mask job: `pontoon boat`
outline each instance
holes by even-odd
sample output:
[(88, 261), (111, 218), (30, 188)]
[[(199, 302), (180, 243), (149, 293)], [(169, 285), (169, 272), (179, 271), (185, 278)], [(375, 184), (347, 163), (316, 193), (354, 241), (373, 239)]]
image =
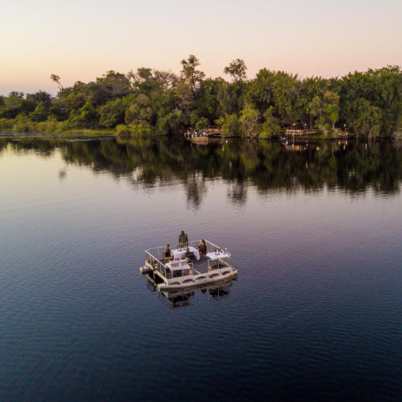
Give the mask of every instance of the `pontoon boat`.
[(140, 268), (140, 272), (146, 275), (148, 280), (155, 285), (158, 290), (163, 291), (177, 290), (195, 287), (200, 287), (236, 278), (239, 271), (232, 264), (231, 259), (231, 255), (229, 251), (211, 242), (206, 240), (207, 249), (205, 254), (201, 254), (198, 248), (199, 241), (189, 243), (188, 247), (172, 249), (172, 258), (165, 258), (165, 247), (159, 247), (151, 248), (145, 251), (146, 255), (144, 266)]

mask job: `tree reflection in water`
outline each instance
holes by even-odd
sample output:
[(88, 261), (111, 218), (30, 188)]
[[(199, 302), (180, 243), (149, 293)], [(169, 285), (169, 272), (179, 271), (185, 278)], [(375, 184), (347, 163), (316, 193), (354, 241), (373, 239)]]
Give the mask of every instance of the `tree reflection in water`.
[(262, 195), (272, 192), (285, 192), (289, 193), (301, 190), (308, 192), (316, 192), (326, 189), (339, 189), (352, 195), (363, 194), (370, 189), (377, 193), (394, 194), (399, 193), (402, 176), (402, 149), (391, 142), (359, 143), (353, 141), (319, 142), (299, 146), (268, 142), (235, 141), (207, 146), (196, 146), (186, 142), (164, 139), (159, 140), (139, 139), (125, 144), (113, 140), (103, 141), (54, 142), (37, 140), (0, 141), (0, 154), (9, 146), (16, 152), (24, 153), (30, 152), (46, 157), (59, 150), (66, 164), (86, 166), (96, 172), (108, 172), (116, 178), (124, 177), (135, 186), (153, 187), (159, 184), (180, 182), (185, 186), (188, 203), (196, 209), (200, 206), (208, 189), (208, 182), (214, 179), (221, 179), (228, 183), (228, 196), (233, 202), (240, 205), (246, 201), (248, 186), (253, 184)]

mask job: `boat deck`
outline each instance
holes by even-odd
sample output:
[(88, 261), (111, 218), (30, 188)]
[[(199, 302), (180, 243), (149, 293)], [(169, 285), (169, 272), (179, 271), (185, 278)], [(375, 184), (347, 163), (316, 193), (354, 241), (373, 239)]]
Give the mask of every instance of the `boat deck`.
[(146, 256), (145, 265), (140, 269), (142, 273), (149, 273), (153, 282), (158, 285), (164, 283), (170, 286), (169, 281), (173, 281), (175, 285), (183, 286), (185, 283), (202, 281), (209, 282), (220, 276), (224, 277), (233, 275), (237, 272), (230, 261), (231, 254), (225, 249), (206, 240), (207, 248), (207, 255), (200, 254), (198, 247), (199, 242), (189, 242), (187, 250), (191, 252), (190, 257), (186, 252), (185, 247), (172, 249), (172, 256), (175, 259), (168, 259), (164, 258), (164, 254), (165, 248), (160, 246), (146, 250)]
[(195, 274), (200, 274), (209, 272), (208, 271), (208, 265), (209, 259), (205, 256), (201, 256), (199, 261), (198, 259), (198, 261), (194, 259), (191, 261), (193, 265), (193, 270)]

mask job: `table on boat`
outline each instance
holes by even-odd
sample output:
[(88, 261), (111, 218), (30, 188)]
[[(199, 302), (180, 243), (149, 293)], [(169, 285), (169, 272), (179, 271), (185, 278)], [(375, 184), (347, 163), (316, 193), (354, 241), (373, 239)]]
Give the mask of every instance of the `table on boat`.
[[(177, 249), (173, 249), (172, 252), (174, 260), (179, 260), (185, 258), (187, 250), (187, 248), (181, 248)], [(200, 259), (200, 254), (198, 249), (194, 247), (190, 246), (188, 248), (191, 253), (193, 253), (197, 261), (201, 260)]]
[(168, 262), (166, 265), (169, 269), (173, 271), (178, 270), (190, 269), (190, 266), (186, 260), (175, 260)]
[(212, 251), (214, 252), (209, 252), (207, 253), (207, 257), (211, 260), (216, 260), (222, 258), (230, 258), (231, 256), (231, 254), (229, 252), (225, 251)]

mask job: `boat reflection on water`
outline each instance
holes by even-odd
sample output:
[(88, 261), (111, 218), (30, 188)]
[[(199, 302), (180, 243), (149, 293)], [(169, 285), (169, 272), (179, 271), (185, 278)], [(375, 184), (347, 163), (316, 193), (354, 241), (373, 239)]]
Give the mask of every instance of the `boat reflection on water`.
[(198, 293), (202, 295), (208, 296), (214, 299), (220, 299), (226, 297), (230, 295), (232, 284), (238, 279), (234, 279), (212, 284), (214, 285), (200, 287), (198, 288), (193, 288), (185, 290), (168, 291), (166, 290), (162, 291), (158, 291), (155, 287), (149, 284), (149, 289), (160, 294), (162, 300), (167, 303), (170, 307), (175, 308), (183, 307), (191, 305), (191, 301), (196, 295)]

